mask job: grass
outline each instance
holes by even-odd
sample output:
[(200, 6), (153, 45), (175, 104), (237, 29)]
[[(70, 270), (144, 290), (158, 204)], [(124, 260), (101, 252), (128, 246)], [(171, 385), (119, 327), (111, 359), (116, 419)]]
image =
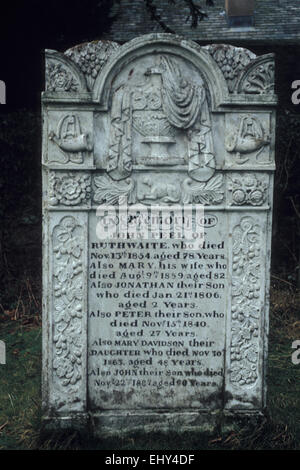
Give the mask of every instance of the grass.
[(0, 365), (0, 449), (17, 449), (24, 448), (29, 449), (35, 446), (40, 418), (39, 412), (40, 408), (41, 344), (41, 328), (36, 328), (26, 329), (21, 322), (9, 320), (1, 324), (1, 339), (5, 341), (7, 353), (7, 360), (5, 365)]
[(189, 433), (182, 436), (172, 432), (167, 435), (155, 434), (150, 437), (138, 435), (120, 439), (108, 439), (102, 441), (74, 432), (41, 433), (41, 398), (40, 387), (41, 365), (41, 325), (33, 312), (36, 300), (32, 289), (29, 297), (30, 289), (23, 288), (23, 292), (28, 294), (22, 300), (24, 308), (18, 310), (16, 316), (17, 303), (14, 310), (5, 310), (0, 317), (0, 339), (5, 341), (7, 349), (7, 365), (0, 365), (0, 449), (62, 449), (145, 450), (213, 450), (224, 449), (247, 450), (273, 449), (300, 450), (300, 365), (293, 365), (291, 359), (291, 345), (293, 341), (300, 338), (300, 300), (299, 293), (289, 290), (273, 289), (271, 299), (271, 320), (269, 350), (268, 383), (268, 406), (267, 415), (256, 425), (249, 423), (228, 434), (211, 436)]

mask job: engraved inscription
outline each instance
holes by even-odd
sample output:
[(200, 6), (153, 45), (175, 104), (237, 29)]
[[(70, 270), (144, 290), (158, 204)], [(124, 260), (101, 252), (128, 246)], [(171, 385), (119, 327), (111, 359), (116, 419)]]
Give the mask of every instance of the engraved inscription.
[[(142, 407), (171, 407), (184, 406), (213, 408), (219, 404), (223, 380), (224, 334), (227, 279), (227, 253), (226, 238), (221, 229), (225, 216), (211, 217), (211, 226), (206, 220), (206, 237), (203, 247), (196, 251), (186, 250), (185, 241), (167, 240), (131, 240), (99, 241), (95, 236), (90, 240), (89, 253), (89, 365), (88, 369), (90, 398), (95, 408)], [(95, 219), (89, 227), (91, 235), (95, 230)]]

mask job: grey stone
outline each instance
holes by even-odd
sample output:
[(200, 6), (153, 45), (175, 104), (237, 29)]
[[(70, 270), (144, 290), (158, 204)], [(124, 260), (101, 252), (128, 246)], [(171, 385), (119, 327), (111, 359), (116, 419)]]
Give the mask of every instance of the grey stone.
[[(153, 34), (137, 38), (123, 45), (101, 42), (81, 44), (63, 53), (46, 51), (46, 91), (42, 93), (43, 118), (43, 404), (46, 427), (91, 427), (95, 434), (101, 436), (139, 431), (200, 430), (211, 432), (223, 422), (226, 428), (243, 416), (261, 416), (266, 404), (266, 371), (268, 320), (268, 302), (275, 138), (274, 58), (272, 54), (258, 57), (246, 49), (219, 45), (201, 47), (180, 37), (166, 34)], [(125, 225), (131, 227), (131, 238), (103, 238), (106, 210), (113, 232)], [(182, 209), (191, 208), (193, 236), (181, 238)], [(163, 232), (157, 221), (166, 215), (174, 222)], [(132, 222), (147, 217), (147, 225), (136, 227)]]
[(0, 340), (0, 364), (6, 364), (6, 346), (4, 342)]

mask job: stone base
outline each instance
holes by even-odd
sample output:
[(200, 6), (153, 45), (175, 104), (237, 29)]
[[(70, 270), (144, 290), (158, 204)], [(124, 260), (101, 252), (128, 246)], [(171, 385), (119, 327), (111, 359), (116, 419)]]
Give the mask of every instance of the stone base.
[(203, 411), (145, 411), (141, 412), (128, 410), (129, 411), (106, 411), (99, 413), (74, 414), (70, 416), (51, 417), (47, 416), (43, 418), (44, 430), (48, 431), (53, 430), (77, 430), (83, 432), (88, 432), (94, 436), (99, 438), (120, 437), (128, 436), (134, 434), (143, 434), (177, 432), (175, 433), (190, 432), (204, 433), (209, 435), (220, 434), (225, 434), (231, 431), (250, 425), (257, 425), (265, 415), (259, 411), (215, 411), (211, 412)]

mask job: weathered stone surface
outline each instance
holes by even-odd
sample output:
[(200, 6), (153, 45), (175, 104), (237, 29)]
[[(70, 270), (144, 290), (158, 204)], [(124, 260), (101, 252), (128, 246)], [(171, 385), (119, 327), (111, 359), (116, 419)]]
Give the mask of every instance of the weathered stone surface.
[[(63, 54), (51, 50), (46, 53), (46, 90), (43, 94), (43, 157), (44, 241), (43, 264), (44, 289), (43, 350), (43, 399), (46, 426), (85, 426), (91, 417), (96, 435), (116, 434), (120, 432), (191, 429), (211, 430), (223, 420), (222, 415), (262, 414), (266, 401), (265, 365), (267, 352), (268, 315), (268, 289), (274, 161), (275, 104), (272, 55), (258, 57), (245, 49), (219, 45), (203, 47), (179, 37), (165, 34), (140, 37), (121, 46), (99, 41), (74, 47)], [(105, 220), (110, 223), (106, 230), (120, 231), (121, 237), (112, 239), (102, 237)], [(182, 223), (186, 231), (189, 211), (190, 211), (190, 236), (182, 238)], [(132, 231), (124, 237), (124, 224)], [(138, 219), (140, 226), (131, 225)]]
[(95, 42), (81, 44), (72, 48), (68, 49), (65, 53), (71, 60), (77, 64), (86, 78), (87, 85), (89, 90), (92, 90), (96, 77), (100, 74), (103, 67), (111, 56), (118, 50), (120, 44), (110, 41), (93, 41)]

